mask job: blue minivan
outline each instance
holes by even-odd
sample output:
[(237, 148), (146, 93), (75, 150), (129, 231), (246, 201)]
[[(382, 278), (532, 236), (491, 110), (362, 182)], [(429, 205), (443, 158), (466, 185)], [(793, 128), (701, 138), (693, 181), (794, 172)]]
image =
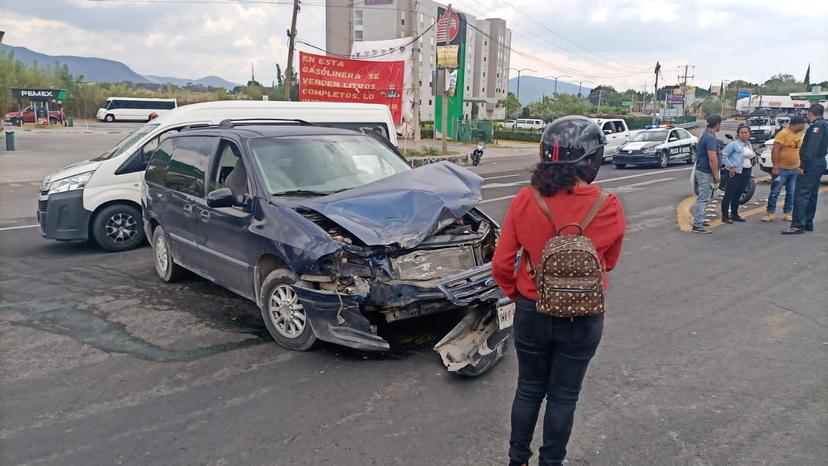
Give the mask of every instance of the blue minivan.
[(151, 239), (158, 276), (165, 281), (173, 281), (186, 269), (257, 303), (269, 332), (280, 345), (291, 350), (308, 350), (318, 339), (365, 351), (389, 351), (389, 343), (376, 333), (378, 324), (445, 313), (456, 313), (459, 324), (435, 346), (449, 370), (471, 376), (483, 374), (500, 359), (511, 331), (512, 305), (493, 281), (490, 268), (499, 226), (476, 207), (481, 199), (481, 177), (446, 161), (413, 169), (386, 139), (352, 131), (314, 126), (302, 121), (259, 123), (227, 120), (216, 126), (185, 129), (165, 138), (153, 154), (146, 171), (142, 195), (145, 233)]

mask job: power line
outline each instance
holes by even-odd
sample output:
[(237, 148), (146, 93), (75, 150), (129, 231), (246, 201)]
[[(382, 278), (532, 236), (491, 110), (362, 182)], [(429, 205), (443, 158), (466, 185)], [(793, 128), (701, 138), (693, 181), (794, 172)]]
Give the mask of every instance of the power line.
[(405, 44), (392, 48), (388, 51), (370, 55), (363, 55), (361, 52), (358, 56), (352, 54), (350, 55), (338, 54), (330, 52), (323, 48), (301, 40), (297, 40), (297, 42), (325, 53), (328, 55), (335, 56), (341, 58), (373, 58), (385, 56), (392, 54), (398, 51), (405, 50), (405, 48), (415, 43), (433, 28), (434, 28), (438, 21), (435, 21), (421, 33)]

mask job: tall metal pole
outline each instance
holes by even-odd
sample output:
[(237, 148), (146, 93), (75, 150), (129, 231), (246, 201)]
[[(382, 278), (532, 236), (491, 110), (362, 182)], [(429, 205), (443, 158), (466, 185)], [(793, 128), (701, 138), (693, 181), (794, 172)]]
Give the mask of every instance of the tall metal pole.
[(288, 32), (289, 39), (288, 58), (286, 69), (286, 75), (284, 81), (285, 88), (284, 91), (284, 96), (285, 100), (290, 101), (292, 96), (290, 94), (292, 86), (293, 64), (295, 44), (295, 40), (297, 31), (296, 26), (298, 13), (300, 8), (300, 0), (294, 0), (294, 4), (292, 16), (291, 28)]
[(411, 0), (410, 5), (410, 15), (411, 31), (412, 37), (416, 39), (414, 43), (412, 62), (413, 71), (412, 76), (413, 97), (412, 108), (413, 117), (412, 123), (414, 134), (414, 141), (421, 141), (420, 120), (420, 88), (419, 84), (421, 76), (419, 58), (420, 50), (420, 41), (418, 38), (418, 26), (417, 15), (419, 3), (418, 0)]
[(658, 81), (659, 75), (661, 68), (660, 62), (657, 62), (655, 69), (655, 77), (654, 92), (652, 104), (653, 109), (652, 110), (652, 117), (651, 124), (655, 125), (656, 117), (657, 102), (658, 96), (657, 98), (658, 88)]
[[(444, 69), (444, 87), (442, 99), (442, 152), (444, 155), (448, 152), (447, 147), (448, 125), (448, 107), (449, 103), (448, 88), (448, 74), (446, 69)], [(449, 4), (444, 14), (446, 19), (446, 45), (448, 45), (448, 39), (451, 26), (451, 15), (452, 5)]]

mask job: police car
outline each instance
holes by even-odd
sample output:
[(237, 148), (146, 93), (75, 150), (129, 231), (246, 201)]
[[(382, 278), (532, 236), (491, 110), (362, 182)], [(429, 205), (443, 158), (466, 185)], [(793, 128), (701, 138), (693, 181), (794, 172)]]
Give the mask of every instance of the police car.
[(628, 165), (656, 165), (662, 168), (667, 167), (670, 163), (683, 162), (692, 165), (695, 161), (698, 138), (681, 128), (656, 128), (642, 131), (635, 134), (630, 141), (621, 146), (614, 155), (613, 162), (617, 169), (624, 168)]

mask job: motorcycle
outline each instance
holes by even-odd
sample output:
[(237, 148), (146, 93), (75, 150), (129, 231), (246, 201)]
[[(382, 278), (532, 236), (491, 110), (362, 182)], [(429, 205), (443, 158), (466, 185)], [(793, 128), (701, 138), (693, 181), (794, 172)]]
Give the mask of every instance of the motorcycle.
[[(739, 200), (740, 205), (747, 204), (752, 198), (756, 190), (756, 182), (755, 177), (752, 173), (750, 179), (745, 189), (741, 194)], [(698, 195), (698, 185), (696, 181), (696, 166), (694, 165), (691, 174), (690, 182), (695, 195)], [(724, 141), (718, 140), (717, 152), (720, 160), (723, 158), (722, 151), (726, 144)], [(758, 156), (751, 159), (752, 165), (757, 163)], [(728, 134), (724, 136), (730, 140), (734, 140), (731, 135)], [(702, 153), (697, 156), (702, 156)]]
[(483, 155), (485, 145), (483, 141), (478, 141), (477, 145), (471, 155), (472, 165), (477, 167)]

